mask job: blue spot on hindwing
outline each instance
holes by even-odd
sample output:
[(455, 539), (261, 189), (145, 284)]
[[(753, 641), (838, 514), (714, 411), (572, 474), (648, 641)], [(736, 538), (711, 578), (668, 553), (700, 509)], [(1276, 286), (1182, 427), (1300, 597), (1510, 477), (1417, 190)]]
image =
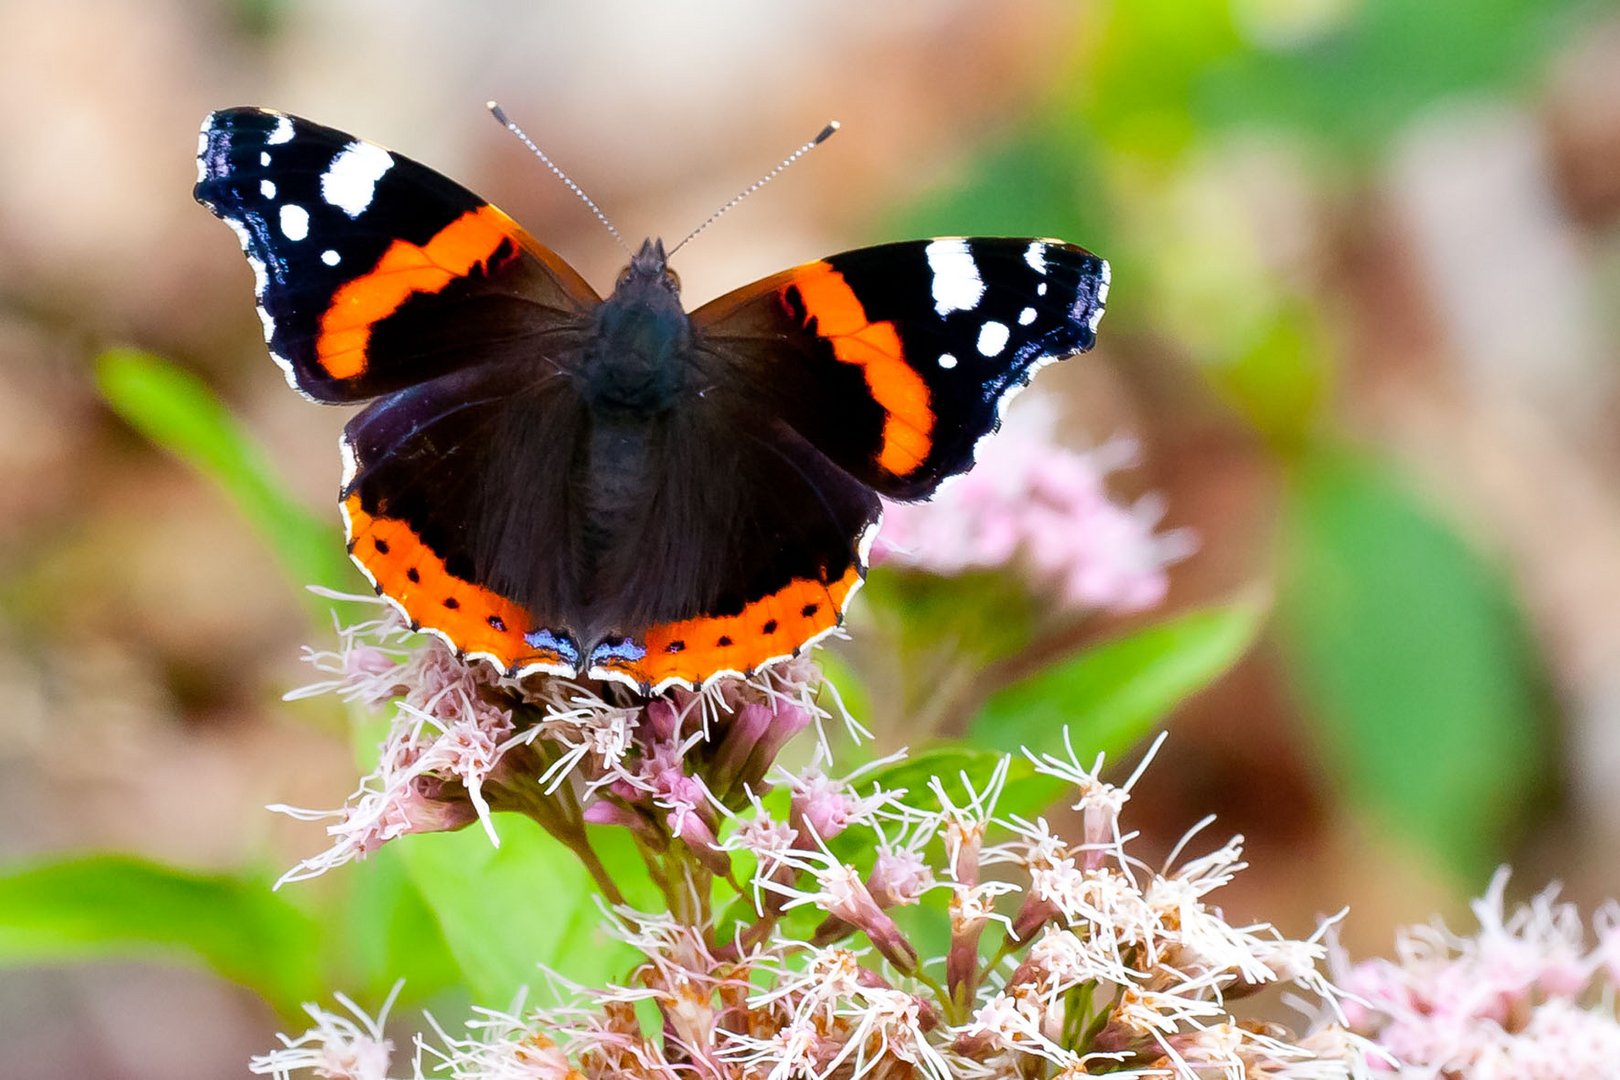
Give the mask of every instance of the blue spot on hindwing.
[(554, 652), (572, 667), (579, 667), (581, 653), (575, 642), (569, 636), (556, 634), (549, 629), (541, 628), (525, 634), (524, 639), (527, 645), (534, 649)]
[(633, 663), (641, 660), (646, 654), (645, 646), (631, 637), (606, 639), (592, 649), (589, 660), (592, 667), (614, 662)]

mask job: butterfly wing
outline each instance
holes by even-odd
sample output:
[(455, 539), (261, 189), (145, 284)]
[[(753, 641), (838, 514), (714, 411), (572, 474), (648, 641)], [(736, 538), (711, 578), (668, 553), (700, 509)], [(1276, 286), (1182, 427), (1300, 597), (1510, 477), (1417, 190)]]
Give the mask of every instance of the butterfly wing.
[(373, 402), (347, 425), (342, 445), (345, 471), (341, 500), (351, 556), (381, 594), (393, 601), (414, 627), (435, 632), (468, 656), (489, 659), (507, 672), (573, 675), (581, 670), (578, 620), (584, 604), (581, 510), (570, 468), (576, 447), (588, 435), (585, 408), (569, 378), (528, 365), (498, 363), (463, 368)]
[(747, 673), (792, 655), (836, 627), (865, 574), (866, 551), (880, 512), (877, 497), (778, 420), (748, 408), (740, 396), (719, 391), (697, 395), (648, 426), (634, 462), (599, 460), (584, 477), (574, 471), (580, 447), (600, 446), (601, 433), (569, 377), (536, 378), (530, 368), (498, 364), (462, 369), (376, 401), (345, 429), (343, 506), (352, 556), (375, 585), (419, 628), (438, 633), (465, 654), (490, 660), (511, 673), (583, 674), (653, 691), (676, 685), (695, 687), (723, 673)]
[(978, 440), (998, 427), (1004, 402), (1043, 365), (1092, 348), (1110, 281), (1106, 261), (1078, 247), (1050, 239), (945, 239), (883, 245), (852, 251), (792, 269), (714, 300), (692, 315), (700, 347), (720, 384), (740, 386), (760, 407), (772, 410), (843, 470), (886, 497), (905, 500), (925, 498), (946, 478), (970, 469)]
[(747, 674), (793, 655), (840, 625), (849, 602), (865, 577), (867, 552), (881, 512), (874, 493), (834, 465), (790, 427), (727, 388), (716, 387), (687, 398), (657, 426), (655, 450), (647, 456), (644, 490), (624, 503), (617, 531), (624, 541), (603, 552), (597, 566), (602, 602), (596, 610), (597, 631), (586, 658), (587, 674), (655, 692), (672, 685), (694, 687), (725, 673)]
[(254, 273), (258, 304), (271, 353), (296, 389), (319, 402), (357, 401), (385, 394), (471, 364), (567, 351), (564, 339), (578, 337), (599, 297), (578, 274), (495, 207), (430, 168), (331, 128), (263, 109), (237, 108), (213, 113), (204, 121), (199, 141), (196, 198), (235, 230)]

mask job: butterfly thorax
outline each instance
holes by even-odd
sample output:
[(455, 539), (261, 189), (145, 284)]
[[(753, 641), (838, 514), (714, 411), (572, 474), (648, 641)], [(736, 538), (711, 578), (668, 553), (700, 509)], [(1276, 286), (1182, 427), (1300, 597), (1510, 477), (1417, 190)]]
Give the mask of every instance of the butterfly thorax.
[(594, 332), (579, 370), (583, 397), (598, 415), (610, 415), (619, 420), (650, 418), (671, 408), (680, 393), (686, 374), (692, 339), (690, 320), (681, 304), (678, 279), (667, 267), (662, 241), (648, 239), (620, 275), (614, 293), (597, 308)]

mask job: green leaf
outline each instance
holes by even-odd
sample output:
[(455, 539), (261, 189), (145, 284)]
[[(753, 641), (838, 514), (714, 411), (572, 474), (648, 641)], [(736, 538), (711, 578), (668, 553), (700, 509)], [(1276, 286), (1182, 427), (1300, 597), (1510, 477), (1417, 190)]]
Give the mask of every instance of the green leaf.
[(1130, 748), (1186, 698), (1215, 681), (1243, 655), (1255, 637), (1261, 621), (1261, 610), (1251, 603), (1193, 612), (1092, 648), (991, 695), (974, 720), (969, 735), (979, 745), (1011, 752), (1024, 747), (1037, 752), (1061, 749), (1063, 731), (1067, 726), (1076, 745), (1114, 757)]
[(975, 791), (982, 793), (988, 785), (996, 767), (1005, 754), (966, 743), (949, 743), (919, 751), (895, 762), (863, 774), (856, 784), (857, 790), (868, 790), (874, 781), (887, 791), (904, 791), (903, 804), (916, 809), (931, 810), (938, 808), (938, 800), (930, 789), (930, 780), (937, 778), (949, 797), (960, 806), (970, 798), (962, 781), (964, 774)]
[(134, 957), (197, 961), (227, 978), (253, 988), (283, 1014), (294, 1014), (301, 1002), (319, 999), (330, 991), (322, 974), (320, 930), (313, 919), (271, 890), (269, 881), (249, 876), (196, 874), (128, 856), (92, 855), (66, 858), (11, 870), (0, 877), (0, 964), (16, 966), (79, 959)]
[(1513, 91), (1544, 66), (1546, 56), (1604, 7), (1587, 0), (1375, 0), (1311, 5), (1239, 3), (1235, 0), (1132, 0), (1104, 5), (1099, 18), (1082, 22), (1087, 62), (1076, 66), (1076, 84), (1068, 100), (1072, 129), (1096, 136), (1117, 154), (1160, 160), (1174, 159), (1212, 131), (1277, 127), (1304, 134), (1344, 154), (1369, 159), (1415, 118), (1445, 99)]
[(385, 997), (396, 981), (403, 980), (402, 1001), (419, 1001), (462, 983), (461, 970), (444, 937), (436, 917), (409, 876), (397, 845), (386, 845), (363, 860), (342, 870), (349, 888), (342, 914), (346, 963), (353, 973), (342, 978), (342, 986), (350, 993), (377, 1000)]
[(589, 986), (623, 976), (634, 962), (634, 953), (604, 934), (597, 890), (585, 869), (572, 852), (527, 819), (504, 815), (497, 819), (502, 843), (497, 850), (477, 825), (458, 832), (415, 835), (399, 846), (403, 860), (459, 963), (475, 1000), (497, 1004), (509, 1001), (520, 987), (541, 985), (541, 964)]
[[(1290, 46), (1253, 48), (1209, 68), (1198, 81), (1191, 104), (1207, 126), (1249, 126), (1266, 123), (1292, 128), (1360, 154), (1380, 149), (1413, 119), (1446, 99), (1516, 91), (1541, 70), (1547, 56), (1601, 6), (1583, 0), (1362, 0), (1313, 35)], [(1155, 0), (1177, 12), (1181, 0)]]
[[(298, 587), (313, 584), (335, 589), (355, 589), (359, 578), (346, 557), (336, 523), (320, 520), (286, 493), (270, 467), (261, 448), (252, 441), (225, 407), (198, 378), (162, 358), (132, 349), (112, 349), (98, 357), (97, 384), (105, 400), (132, 427), (216, 484), (271, 548), (291, 582)], [(321, 599), (317, 605), (323, 612), (330, 602)]]
[(1501, 575), (1399, 484), (1387, 467), (1370, 458), (1323, 453), (1305, 463), (1293, 478), (1287, 521), (1285, 587), (1279, 604), (1281, 639), (1295, 684), (1322, 747), (1321, 758), (1351, 800), (1395, 835), (1415, 841), (1438, 855), (1462, 877), (1475, 882), (1507, 854), (1507, 843), (1546, 764), (1535, 682), (1525, 629)]

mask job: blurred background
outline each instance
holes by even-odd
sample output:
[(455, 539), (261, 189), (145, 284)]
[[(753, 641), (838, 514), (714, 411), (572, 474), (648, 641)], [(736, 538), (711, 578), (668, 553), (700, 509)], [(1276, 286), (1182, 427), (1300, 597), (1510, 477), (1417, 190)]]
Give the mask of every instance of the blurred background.
[[(233, 237), (190, 199), (197, 123), (213, 107), (259, 103), (382, 141), (489, 196), (606, 289), (622, 256), (579, 204), (482, 111), (496, 97), (629, 235), (679, 236), (833, 115), (845, 132), (681, 254), (688, 303), (846, 246), (933, 234), (1059, 235), (1107, 255), (1115, 272), (1100, 348), (1040, 380), (1077, 449), (1133, 435), (1144, 463), (1113, 478), (1122, 500), (1155, 491), (1199, 541), (1156, 611), (1086, 627), (1098, 639), (1238, 598), (1267, 612), (1241, 659), (1176, 710), (1170, 739), (1132, 806), (1150, 836), (1171, 839), (1208, 811), (1249, 837), (1252, 864), (1229, 904), (1298, 932), (1348, 903), (1351, 952), (1387, 951), (1395, 924), (1458, 912), (1505, 860), (1522, 895), (1555, 877), (1586, 904), (1620, 891), (1620, 227), (1620, 6), (1579, 0), (940, 0), (928, 3), (437, 3), (421, 0), (0, 1), (0, 867), (88, 849), (127, 852), (202, 871), (276, 871), (321, 847), (320, 826), (272, 818), (264, 804), (339, 805), (356, 774), (338, 711), (279, 698), (304, 680), (299, 645), (322, 644), (297, 579), (216, 489), (136, 433), (104, 403), (95, 360), (108, 346), (137, 345), (195, 374), (226, 403), (294, 499), (321, 517), (338, 551), (336, 436), (348, 413), (297, 399), (264, 354), (247, 271)], [(160, 953), (61, 967), (0, 930), (0, 1073), (31, 1077), (231, 1077), (270, 1042), (278, 1020), (253, 994)]]

